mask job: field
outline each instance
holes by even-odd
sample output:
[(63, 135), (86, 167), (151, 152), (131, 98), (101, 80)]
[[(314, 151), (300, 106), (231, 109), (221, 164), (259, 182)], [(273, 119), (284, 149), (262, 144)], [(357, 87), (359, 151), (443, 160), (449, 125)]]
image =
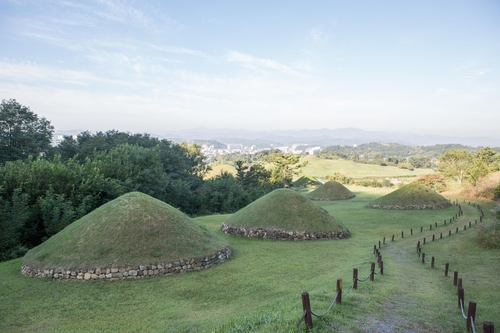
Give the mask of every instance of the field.
[[(341, 159), (333, 160), (321, 159), (313, 155), (310, 155), (303, 158), (303, 160), (307, 160), (308, 164), (302, 170), (301, 175), (308, 175), (319, 178), (329, 175), (333, 175), (334, 172), (338, 172), (349, 177), (355, 178), (372, 177), (384, 178), (387, 177), (414, 178), (422, 175), (436, 173), (431, 169), (416, 169), (412, 171), (391, 166), (386, 166), (363, 164)], [(211, 178), (225, 171), (236, 174), (236, 169), (232, 166), (227, 164), (211, 166), (213, 169), (207, 174), (206, 178)]]
[[(227, 239), (233, 250), (233, 258), (208, 270), (163, 278), (106, 282), (54, 281), (25, 277), (20, 272), (21, 259), (0, 263), (0, 332), (143, 331), (150, 332), (306, 332), (304, 322), (297, 329), (296, 325), (302, 315), (301, 294), (306, 291), (310, 293), (312, 310), (320, 314), (328, 308), (335, 294), (336, 279), (343, 278), (344, 300), (320, 318), (313, 317), (313, 332), (465, 332), (465, 322), (457, 306), (456, 288), (452, 282), (453, 272), (448, 278), (443, 275), (444, 263), (449, 262), (451, 271), (457, 270), (463, 281), (466, 305), (471, 299), (477, 302), (476, 327), (481, 327), (483, 320), (500, 324), (500, 250), (483, 250), (475, 244), (475, 226), (463, 232), (463, 225), (478, 218), (478, 210), (463, 203), (464, 215), (445, 227), (443, 221), (458, 213), (457, 206), (431, 211), (391, 211), (366, 208), (367, 204), (388, 191), (357, 187), (349, 187), (357, 196), (349, 200), (317, 203), (351, 230), (352, 236), (348, 240), (294, 242), (244, 238), (220, 233), (220, 226), (227, 216), (219, 215), (200, 217), (196, 221)], [(360, 279), (366, 277), (374, 260), (373, 248), (384, 236), (387, 242), (380, 249), (384, 262), (384, 275), (376, 275), (374, 282), (359, 283), (358, 290), (350, 291), (353, 268), (359, 268)], [(431, 256), (436, 256), (436, 269), (422, 263), (415, 251), (417, 240), (428, 239), (423, 248), (429, 261)], [(430, 243), (431, 236), (440, 232), (446, 233), (442, 238)], [(483, 206), (487, 216), (494, 203), (484, 202)], [(429, 225), (437, 222), (439, 228), (429, 231)], [(460, 229), (459, 233), (448, 236), (448, 230)]]
[(372, 177), (416, 177), (421, 175), (434, 173), (434, 171), (430, 169), (416, 169), (412, 171), (405, 169), (401, 169), (396, 167), (375, 165), (356, 163), (355, 162), (342, 159), (333, 160), (321, 159), (313, 155), (303, 158), (308, 161), (308, 165), (302, 169), (302, 173), (306, 175), (311, 175), (317, 177), (324, 177), (328, 175), (332, 175), (334, 172), (338, 172), (342, 174), (353, 178)]

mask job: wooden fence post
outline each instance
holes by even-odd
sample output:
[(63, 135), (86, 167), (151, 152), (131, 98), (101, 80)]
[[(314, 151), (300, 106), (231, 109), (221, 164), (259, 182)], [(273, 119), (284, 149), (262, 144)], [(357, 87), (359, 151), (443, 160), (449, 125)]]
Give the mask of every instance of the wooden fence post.
[(473, 321), (474, 319), (475, 321), (476, 306), (476, 302), (474, 301), (469, 301), (468, 311), (467, 318), (467, 328), (468, 330), (472, 329), (472, 324), (471, 317)]
[(432, 230), (432, 223), (430, 226), (430, 230)]
[(404, 238), (404, 231), (402, 231), (401, 234), (401, 238)]
[(372, 261), (371, 266), (370, 281), (374, 281), (374, 276), (375, 274), (374, 275), (375, 271), (374, 273), (375, 269), (375, 263), (373, 262)]
[(460, 288), (462, 287), (462, 278), (458, 278), (457, 281), (457, 287)]
[(464, 226), (464, 230), (466, 230), (467, 226), (465, 224)]
[(358, 270), (359, 269), (355, 268), (353, 270), (353, 289), (357, 290), (358, 274)]
[(337, 280), (337, 286), (336, 284), (337, 289), (337, 293), (338, 293), (336, 300), (336, 304), (338, 304), (340, 305), (342, 301), (342, 280), (343, 279), (339, 278)]
[(457, 289), (458, 295), (458, 304), (459, 310), (463, 305), (464, 307), (464, 290), (463, 288), (459, 288)]
[(431, 264), (431, 268), (434, 268), (435, 261), (435, 257), (433, 256), (432, 255)]
[(392, 241), (394, 241), (394, 235), (392, 235)]
[(374, 245), (373, 253), (376, 254), (376, 245)]
[(471, 227), (472, 223), (473, 222), (469, 221), (469, 227)]
[(425, 246), (426, 242), (426, 238), (423, 238), (423, 243)]
[(442, 231), (440, 234), (440, 239), (444, 238), (443, 237)]
[(381, 241), (378, 241), (378, 247), (380, 250), (381, 246)]
[(436, 221), (435, 226), (437, 229), (437, 223)]
[(449, 263), (446, 263), (445, 266), (445, 271), (444, 276), (447, 277), (448, 275), (449, 267)]
[(451, 230), (449, 230), (449, 236), (451, 236)]
[(494, 333), (494, 324), (492, 322), (488, 322), (486, 321), (484, 322), (483, 323), (483, 333)]
[(456, 233), (458, 233), (458, 226), (456, 229)]
[(383, 239), (383, 244), (385, 244), (385, 236)]
[(446, 225), (446, 220), (444, 220), (444, 225)]
[(305, 322), (307, 327), (311, 328), (313, 327), (312, 320), (312, 316), (311, 312), (310, 301), (308, 292), (303, 292), (302, 294), (302, 298), (303, 310), (305, 313), (305, 318), (304, 316)]
[(456, 286), (457, 286), (458, 280), (458, 271), (454, 271), (453, 285)]
[(421, 232), (423, 232), (423, 227), (421, 227)]
[(435, 241), (435, 235), (432, 235), (432, 241)]
[(422, 262), (424, 265), (425, 261), (425, 253), (422, 253)]
[(410, 232), (411, 230), (411, 235), (413, 235), (413, 229), (411, 227)]

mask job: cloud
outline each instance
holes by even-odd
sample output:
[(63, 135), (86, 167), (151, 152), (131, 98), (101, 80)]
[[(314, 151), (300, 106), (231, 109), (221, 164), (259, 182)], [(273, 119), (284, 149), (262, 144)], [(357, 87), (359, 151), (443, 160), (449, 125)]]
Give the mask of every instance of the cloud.
[(201, 57), (209, 58), (209, 57), (206, 53), (199, 51), (187, 48), (181, 47), (166, 46), (162, 46), (151, 44), (149, 44), (150, 47), (154, 49), (171, 53), (178, 54), (183, 54)]
[(318, 28), (314, 28), (310, 30), (308, 34), (308, 39), (313, 41), (314, 42), (318, 42), (325, 43), (329, 41), (329, 38)]
[(276, 70), (286, 74), (301, 75), (301, 74), (290, 67), (282, 64), (276, 61), (270, 59), (266, 59), (258, 58), (235, 51), (233, 51), (228, 54), (227, 60), (231, 62), (237, 62), (246, 65), (251, 68), (263, 67)]

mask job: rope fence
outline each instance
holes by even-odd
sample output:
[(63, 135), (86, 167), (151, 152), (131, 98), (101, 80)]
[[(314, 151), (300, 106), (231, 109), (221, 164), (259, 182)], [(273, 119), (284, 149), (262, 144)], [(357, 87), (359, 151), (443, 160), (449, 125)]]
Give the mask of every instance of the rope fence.
[[(462, 286), (462, 279), (458, 277), (458, 271), (453, 271), (453, 285), (457, 286), (458, 300), (458, 307), (460, 308), (462, 317), (466, 320), (466, 329), (470, 331), (471, 330), (476, 333), (475, 324), (474, 324), (476, 309), (476, 302), (471, 300), (468, 307), (467, 315), (465, 314), (464, 303), (464, 290)], [(422, 252), (422, 246), (426, 244), (426, 238), (423, 238), (422, 243), (418, 240), (417, 245), (417, 253), (423, 264), (430, 264), (425, 258), (425, 253)], [(486, 321), (483, 324), (483, 333), (494, 333), (494, 324)], [(472, 205), (480, 211), (479, 221), (482, 222), (484, 215), (482, 208), (474, 202)], [(449, 272), (449, 263), (445, 264), (444, 276), (447, 277)], [(458, 201), (454, 204), (459, 207), (459, 216), (463, 216), (463, 212), (461, 206)], [(434, 268), (435, 257), (432, 257), (431, 268)], [(472, 221), (469, 221), (468, 226), (472, 228)], [(440, 233), (439, 239), (443, 239), (443, 233)], [(462, 230), (467, 231), (467, 223)], [(452, 231), (449, 230), (448, 236), (452, 236)], [(478, 221), (476, 218), (474, 225), (478, 225)], [(459, 233), (459, 229), (457, 226), (455, 233)], [(435, 235), (432, 235), (432, 241), (435, 241)], [(430, 230), (432, 230), (432, 225), (430, 225)], [(446, 219), (443, 224), (446, 225)], [(453, 222), (451, 218), (449, 222)], [(469, 200), (469, 205), (471, 205)]]
[[(303, 320), (308, 328), (313, 328), (312, 316), (321, 317), (327, 314), (336, 304), (341, 306), (342, 300), (342, 278), (337, 279), (337, 288), (336, 293), (329, 307), (323, 313), (319, 314), (315, 313), (311, 309), (310, 297), (308, 292), (302, 292), (303, 315), (296, 325), (298, 329)], [(358, 290), (358, 282), (374, 281), (374, 276), (379, 274), (384, 275), (382, 255), (379, 250), (382, 244), (386, 245), (386, 237), (383, 237), (383, 241), (378, 241), (378, 247), (374, 244), (373, 253), (375, 254), (378, 264), (378, 271), (375, 271), (375, 262), (371, 263), (370, 271), (367, 277), (363, 279), (358, 279), (358, 268), (353, 268), (353, 282), (349, 292), (344, 296), (346, 299), (353, 289)], [(464, 305), (464, 290), (462, 287), (462, 279), (458, 279), (458, 271), (454, 271), (454, 277), (453, 282), (458, 291), (458, 305), (466, 322), (466, 328), (476, 333), (474, 322), (475, 318), (476, 302), (470, 300), (467, 315), (465, 315)], [(417, 246), (417, 253), (423, 264), (430, 264), (433, 269), (435, 266), (435, 258), (433, 255), (430, 263), (425, 257), (425, 253), (422, 252), (421, 246), (426, 244), (426, 237), (422, 241), (418, 241)], [(452, 203), (458, 207), (458, 213), (451, 217), (447, 223), (446, 218), (443, 222), (443, 226), (447, 226), (448, 222), (450, 224), (459, 219), (457, 218), (463, 215), (462, 207), (457, 200)], [(483, 323), (483, 333), (494, 333), (494, 324), (485, 320)], [(482, 208), (477, 204), (471, 204), (480, 211), (479, 222), (482, 222), (484, 215)], [(432, 234), (432, 243), (437, 239), (443, 239), (443, 232), (440, 232), (439, 238)], [(438, 222), (428, 225), (431, 232), (434, 228), (438, 228)], [(444, 274), (447, 278), (449, 270), (449, 263), (446, 263)], [(393, 234), (390, 241), (395, 242), (395, 235)], [(414, 236), (413, 227), (410, 231), (410, 235)], [(469, 221), (468, 228), (472, 227), (472, 221)], [(452, 235), (451, 228), (448, 233), (448, 237)], [(404, 231), (401, 231), (401, 238), (404, 238)], [(420, 232), (423, 233), (424, 229), (421, 225)], [(467, 225), (464, 225), (464, 231), (467, 230)], [(457, 226), (455, 233), (460, 232)], [(478, 224), (477, 218), (474, 224)]]

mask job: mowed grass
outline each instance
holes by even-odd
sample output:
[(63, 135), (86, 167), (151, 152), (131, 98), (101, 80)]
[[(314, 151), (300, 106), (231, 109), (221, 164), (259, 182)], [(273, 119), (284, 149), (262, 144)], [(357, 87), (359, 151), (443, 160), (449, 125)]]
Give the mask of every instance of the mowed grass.
[(302, 170), (302, 174), (309, 175), (319, 178), (329, 175), (333, 175), (334, 172), (338, 172), (342, 174), (353, 178), (372, 177), (417, 177), (421, 175), (436, 173), (431, 169), (416, 169), (412, 171), (405, 169), (401, 169), (396, 167), (364, 164), (354, 162), (342, 159), (333, 160), (321, 159), (313, 155), (308, 155), (302, 159), (308, 161), (308, 163)]
[(222, 164), (218, 165), (213, 165), (211, 166), (211, 170), (206, 174), (204, 178), (207, 179), (212, 178), (224, 172), (228, 172), (231, 174), (236, 175), (237, 173), (236, 169), (234, 166), (227, 164)]
[[(228, 215), (214, 215), (195, 219), (201, 224), (227, 240), (233, 250), (233, 258), (208, 270), (165, 278), (107, 282), (54, 281), (25, 277), (20, 274), (20, 259), (0, 263), (0, 331), (13, 332), (139, 331), (158, 332), (306, 332), (303, 322), (297, 330), (296, 325), (302, 315), (301, 292), (310, 292), (312, 310), (320, 314), (327, 309), (334, 297), (337, 278), (343, 278), (344, 292), (343, 305), (335, 306), (321, 318), (313, 318), (314, 327), (311, 332), (403, 332), (407, 330), (415, 332), (465, 332), (465, 323), (457, 307), (456, 292), (449, 277), (444, 279), (441, 268), (432, 269), (421, 263), (415, 251), (416, 242), (424, 235), (432, 235), (428, 224), (441, 224), (459, 211), (455, 206), (439, 210), (419, 211), (391, 211), (366, 208), (367, 204), (387, 192), (383, 190), (349, 187), (357, 196), (349, 201), (315, 202), (345, 224), (351, 231), (350, 239), (335, 241), (279, 241), (245, 238), (221, 233), (219, 228)], [(482, 277), (499, 277), (500, 268), (499, 264), (481, 264), (481, 258), (499, 258), (499, 250), (481, 250), (474, 244), (475, 228), (469, 229), (425, 246), (425, 251), (440, 253), (438, 261), (447, 253), (451, 266), (463, 272), (466, 302), (474, 295), (478, 304), (477, 321), (481, 326), (483, 319), (499, 323), (496, 309), (500, 308), (500, 279)], [(365, 278), (374, 259), (372, 247), (386, 236), (386, 243), (381, 249), (384, 261), (385, 276), (377, 275), (374, 282), (359, 283), (358, 289), (347, 294), (350, 288), (353, 268), (358, 268), (360, 278)], [(473, 207), (464, 206), (464, 216), (450, 225), (463, 228), (463, 224), (479, 215)], [(449, 226), (440, 226), (437, 230), (447, 231)], [(414, 229), (414, 236), (409, 236), (410, 228)], [(405, 231), (405, 237), (401, 239), (401, 231)], [(395, 242), (389, 241), (394, 233)], [(420, 234), (421, 225), (425, 231)]]

